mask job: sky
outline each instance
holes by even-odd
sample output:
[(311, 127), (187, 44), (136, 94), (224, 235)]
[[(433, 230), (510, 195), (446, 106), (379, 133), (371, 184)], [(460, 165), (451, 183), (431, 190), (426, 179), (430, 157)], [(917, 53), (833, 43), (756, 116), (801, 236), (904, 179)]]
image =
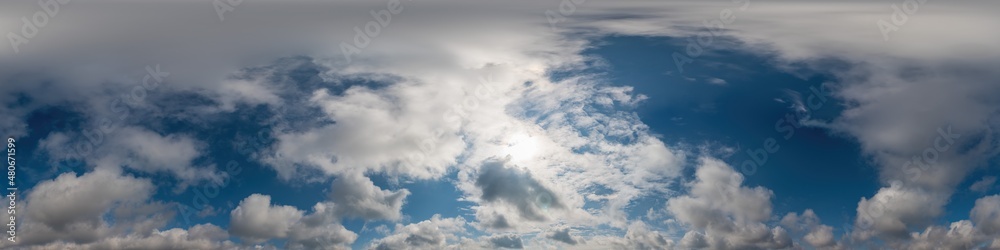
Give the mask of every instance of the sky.
[(998, 1), (830, 1), (742, 0), (720, 1), (583, 1), (332, 0), (94, 1), (44, 0), (0, 2), (0, 133), (5, 136), (8, 155), (8, 217), (2, 249), (1000, 249), (1000, 132), (1000, 74), (993, 69), (1000, 61)]

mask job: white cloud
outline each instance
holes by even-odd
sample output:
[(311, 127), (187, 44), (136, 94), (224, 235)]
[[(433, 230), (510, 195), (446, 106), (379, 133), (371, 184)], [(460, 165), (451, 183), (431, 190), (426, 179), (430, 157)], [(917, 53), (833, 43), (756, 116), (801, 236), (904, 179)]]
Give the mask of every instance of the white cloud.
[(4, 240), (0, 247), (24, 247), (28, 249), (235, 249), (235, 245), (228, 240), (228, 235), (223, 229), (211, 224), (200, 224), (187, 229), (177, 228), (162, 230), (173, 217), (172, 205), (149, 200), (155, 190), (150, 180), (124, 175), (116, 168), (98, 168), (79, 177), (72, 173), (65, 173), (52, 180), (42, 181), (26, 194), (26, 205), (18, 210), (25, 213), (18, 221), (17, 244)]
[(275, 205), (271, 205), (269, 195), (252, 194), (240, 202), (240, 204), (230, 213), (230, 223), (229, 232), (246, 240), (253, 242), (262, 242), (274, 238), (283, 238), (287, 236), (290, 228), (302, 218), (304, 212), (291, 206)]
[(455, 236), (465, 232), (466, 221), (462, 217), (450, 218), (443, 218), (439, 215), (435, 215), (431, 219), (412, 224), (405, 225), (397, 224), (392, 234), (380, 239), (372, 241), (369, 245), (370, 249), (384, 250), (391, 249), (441, 249), (448, 245), (450, 240), (450, 242), (457, 243), (458, 238)]
[[(198, 166), (194, 164), (195, 159), (202, 156), (208, 146), (196, 139), (186, 135), (178, 134), (164, 135), (138, 127), (114, 127), (108, 130), (81, 130), (80, 134), (75, 134), (80, 141), (71, 141), (69, 135), (59, 132), (50, 134), (47, 138), (42, 141), (43, 147), (53, 157), (52, 162), (69, 157), (85, 160), (92, 166), (115, 167), (125, 167), (147, 173), (167, 173), (179, 180), (178, 191), (192, 184), (208, 181), (221, 181), (224, 176), (216, 170), (214, 165)], [(89, 144), (90, 151), (81, 151), (77, 148), (71, 148), (70, 145), (79, 145), (80, 143)], [(79, 156), (78, 152), (93, 152)]]
[[(692, 230), (701, 231), (711, 248), (720, 249), (772, 248), (783, 248), (791, 246), (791, 238), (782, 227), (769, 228), (765, 223), (770, 219), (772, 207), (770, 199), (774, 196), (771, 191), (762, 187), (749, 188), (742, 186), (743, 176), (718, 159), (702, 158), (695, 174), (696, 180), (688, 184), (691, 188), (687, 195), (671, 198), (667, 203), (667, 210), (680, 222), (690, 225)], [(696, 242), (701, 240), (690, 239), (686, 242)]]
[(979, 192), (985, 192), (991, 190), (996, 182), (997, 178), (994, 176), (984, 176), (981, 180), (977, 181), (969, 186), (969, 190)]
[[(67, 6), (18, 54), (0, 45), (0, 81), (7, 82), (0, 95), (5, 100), (22, 94), (32, 102), (16, 108), (1, 105), (0, 130), (26, 135), (24, 116), (43, 106), (69, 104), (85, 114), (85, 129), (95, 129), (102, 119), (119, 115), (107, 108), (118, 96), (129, 93), (142, 77), (145, 64), (161, 64), (172, 73), (169, 80), (149, 96), (192, 92), (209, 97), (219, 105), (206, 114), (229, 110), (239, 103), (289, 105), (278, 86), (266, 78), (232, 79), (240, 69), (272, 63), (276, 58), (304, 54), (331, 70), (322, 76), (361, 75), (363, 79), (390, 80), (383, 86), (356, 86), (337, 94), (333, 80), (304, 91), (307, 101), (335, 123), (298, 130), (275, 128), (275, 153), (259, 156), (285, 179), (327, 180), (332, 176), (371, 172), (386, 173), (392, 178), (436, 179), (457, 167), (466, 199), (476, 202), (476, 214), (482, 224), (503, 221), (517, 230), (540, 231), (517, 220), (528, 210), (502, 205), (518, 199), (484, 201), (474, 179), (483, 160), (507, 155), (567, 209), (560, 217), (576, 227), (600, 224), (629, 227), (623, 208), (644, 195), (676, 192), (666, 188), (680, 175), (685, 153), (658, 140), (629, 108), (643, 99), (626, 87), (611, 87), (585, 76), (551, 82), (549, 72), (581, 66), (586, 39), (552, 32), (544, 22), (543, 9), (557, 7), (536, 3), (502, 4), (485, 2), (481, 8), (441, 0), (406, 6), (403, 14), (348, 65), (342, 61), (337, 43), (353, 39), (352, 28), (370, 19), (367, 11), (383, 3), (260, 3), (269, 8), (240, 8), (221, 24), (203, 3), (192, 2), (76, 3)], [(996, 74), (988, 65), (996, 65), (998, 33), (956, 27), (977, 27), (997, 21), (994, 2), (960, 1), (953, 4), (924, 7), (887, 43), (872, 21), (890, 16), (892, 11), (885, 3), (754, 1), (724, 32), (760, 53), (775, 53), (783, 67), (793, 64), (834, 72), (833, 94), (847, 109), (826, 127), (856, 139), (878, 167), (883, 188), (858, 202), (856, 223), (860, 239), (913, 237), (910, 229), (930, 225), (942, 212), (951, 195), (969, 173), (995, 154), (998, 105)], [(693, 184), (691, 194), (671, 200), (672, 210), (681, 220), (705, 232), (706, 241), (729, 234), (770, 235), (771, 243), (780, 244), (781, 229), (762, 226), (771, 214), (770, 192), (763, 188), (742, 188), (740, 176), (725, 168), (703, 166), (705, 177)], [(720, 10), (740, 7), (731, 3), (590, 2), (559, 27), (611, 34), (678, 36), (698, 34), (687, 28), (718, 16)], [(140, 162), (127, 166), (146, 173), (168, 173), (184, 181), (218, 180), (210, 166), (190, 166), (202, 149), (192, 137), (126, 129), (108, 139), (107, 152), (135, 154)], [(377, 202), (360, 205), (340, 201), (336, 207), (372, 207), (380, 209), (373, 217), (395, 219), (407, 190), (387, 191), (363, 183), (367, 195), (353, 200)], [(935, 145), (936, 130), (948, 123), (971, 144), (961, 151), (957, 143), (941, 151), (931, 166), (918, 168), (906, 163)], [(4, 2), (0, 12), (0, 30), (19, 30), (20, 18), (38, 10), (34, 2)], [(156, 123), (158, 117), (171, 116), (148, 101), (130, 107), (130, 123)], [(110, 205), (96, 201), (86, 216), (44, 214), (56, 226), (61, 219), (99, 224), (91, 215), (106, 212)], [(109, 153), (89, 164), (98, 166), (123, 164), (127, 157)], [(143, 202), (149, 195), (138, 189), (108, 199)], [(630, 228), (631, 239), (649, 239), (649, 246), (667, 246), (658, 233), (648, 237)], [(493, 74), (492, 95), (482, 98), (478, 78)], [(973, 224), (988, 229), (992, 226), (987, 212), (977, 212)], [(623, 7), (636, 11), (633, 15), (595, 20), (603, 14), (619, 14)], [(834, 68), (822, 62), (831, 57), (854, 65)], [(918, 235), (930, 240), (946, 230), (941, 227)], [(70, 140), (53, 133), (47, 141), (52, 146)], [(825, 230), (818, 226), (812, 238), (825, 244)], [(299, 211), (266, 203), (263, 210)], [(582, 210), (585, 202), (599, 203), (604, 209)], [(596, 187), (610, 190), (607, 195), (587, 194)], [(72, 183), (88, 176), (59, 178)], [(694, 243), (702, 236), (694, 232), (689, 239)], [(92, 229), (90, 237), (107, 233)], [(716, 201), (736, 194), (731, 202)]]
[(906, 241), (898, 241), (892, 242), (897, 248), (918, 249), (972, 249), (979, 246), (995, 245), (995, 239), (1000, 236), (1000, 196), (995, 195), (981, 198), (977, 200), (970, 214), (970, 220), (962, 220), (951, 223), (948, 227), (933, 225), (920, 232), (914, 232), (910, 234), (911, 239)]
[(880, 236), (894, 240), (905, 239), (909, 234), (908, 225), (926, 226), (931, 223), (930, 219), (941, 214), (944, 210), (939, 206), (926, 206), (930, 204), (944, 204), (943, 197), (918, 188), (907, 188), (902, 184), (897, 182), (888, 187), (881, 188), (875, 196), (870, 199), (862, 198), (857, 207), (858, 216), (854, 224), (860, 229), (855, 231), (853, 237), (862, 240), (867, 240), (875, 236)]
[(971, 212), (970, 217), (977, 227), (985, 234), (995, 236), (1000, 236), (1000, 195), (994, 195), (981, 198), (977, 200), (974, 207)]
[(641, 221), (637, 221), (628, 226), (624, 237), (607, 236), (595, 237), (587, 241), (585, 246), (581, 246), (581, 248), (598, 249), (604, 249), (608, 248), (619, 249), (641, 249), (645, 250), (660, 249), (673, 249), (677, 244), (667, 235), (653, 229)]
[(147, 235), (133, 234), (104, 238), (99, 241), (85, 244), (80, 244), (63, 242), (59, 242), (31, 248), (40, 250), (47, 249), (92, 249), (96, 250), (101, 249), (162, 249), (166, 250), (203, 249), (240, 249), (237, 245), (232, 242), (228, 241), (228, 234), (222, 229), (217, 226), (210, 224), (200, 224), (187, 229), (175, 228), (164, 231), (156, 230)]
[(804, 238), (806, 242), (815, 247), (830, 247), (836, 244), (833, 233), (833, 228), (825, 225), (821, 225), (816, 228), (808, 233)]
[(28, 193), (29, 207), (23, 211), (35, 221), (58, 231), (68, 230), (77, 225), (86, 226), (92, 228), (102, 226), (101, 216), (120, 204), (131, 204), (145, 202), (153, 193), (154, 187), (149, 180), (120, 175), (117, 170), (102, 168), (77, 177), (74, 173), (65, 173), (52, 180), (40, 183)]
[(359, 174), (348, 174), (350, 175), (340, 176), (334, 181), (329, 194), (331, 200), (337, 204), (338, 213), (347, 216), (363, 218), (367, 220), (382, 219), (397, 220), (402, 217), (401, 211), (405, 198), (411, 193), (407, 190), (403, 189), (396, 191), (383, 190), (374, 184), (371, 180), (364, 176)]
[(933, 226), (928, 228), (921, 233), (912, 233), (913, 240), (906, 244), (906, 249), (971, 249), (977, 245), (977, 241), (972, 223), (966, 220), (952, 223), (948, 228)]
[(358, 236), (340, 224), (340, 216), (337, 212), (337, 204), (322, 201), (313, 206), (313, 212), (308, 214), (294, 207), (285, 205), (272, 205), (268, 195), (252, 194), (243, 200), (230, 214), (230, 223), (229, 232), (247, 242), (256, 244), (265, 242), (272, 239), (286, 239), (285, 249), (325, 249), (329, 248), (346, 249), (346, 245), (354, 242)]
[(810, 245), (819, 249), (844, 249), (844, 245), (836, 240), (832, 227), (821, 223), (819, 218), (812, 209), (807, 209), (800, 215), (794, 212), (786, 214), (780, 221), (780, 225), (790, 229), (792, 234), (805, 234), (800, 238)]

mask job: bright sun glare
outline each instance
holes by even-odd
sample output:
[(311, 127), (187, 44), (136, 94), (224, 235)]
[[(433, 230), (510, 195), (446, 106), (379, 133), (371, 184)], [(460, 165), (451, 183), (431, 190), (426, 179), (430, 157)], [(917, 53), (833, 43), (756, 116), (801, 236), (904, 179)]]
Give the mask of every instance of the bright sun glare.
[(503, 155), (509, 155), (512, 162), (523, 162), (531, 159), (538, 154), (539, 148), (539, 143), (537, 138), (524, 134), (518, 134), (507, 138), (506, 142), (506, 146), (503, 151)]

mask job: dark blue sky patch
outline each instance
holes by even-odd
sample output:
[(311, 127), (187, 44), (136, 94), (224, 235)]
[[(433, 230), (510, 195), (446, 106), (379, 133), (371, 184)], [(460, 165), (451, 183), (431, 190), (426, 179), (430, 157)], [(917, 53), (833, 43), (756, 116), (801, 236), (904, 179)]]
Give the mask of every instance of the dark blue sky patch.
[[(823, 129), (802, 126), (797, 128), (792, 125), (803, 117), (802, 113), (797, 114), (785, 92), (791, 91), (800, 95), (805, 103), (813, 95), (812, 102), (815, 109), (806, 108), (810, 118), (829, 122), (843, 109), (831, 96), (825, 96), (824, 103), (812, 89), (820, 90), (834, 78), (810, 71), (788, 72), (773, 67), (771, 60), (758, 54), (722, 47), (712, 53), (704, 54), (685, 66), (684, 73), (679, 73), (670, 54), (683, 51), (686, 40), (674, 38), (620, 37), (604, 38), (602, 46), (589, 50), (589, 54), (602, 57), (609, 65), (607, 76), (613, 83), (635, 87), (635, 93), (650, 97), (636, 109), (642, 120), (668, 144), (707, 145), (722, 145), (736, 150), (732, 155), (722, 159), (739, 171), (744, 162), (753, 160), (757, 168), (749, 167), (744, 172), (747, 186), (764, 186), (774, 191), (774, 215), (781, 216), (789, 212), (801, 212), (809, 207), (833, 226), (850, 219), (859, 198), (871, 195), (878, 187), (875, 170), (859, 155), (860, 147), (850, 139), (834, 135)], [(772, 139), (779, 149), (762, 157), (765, 142)], [(631, 213), (645, 213), (646, 209), (637, 209)], [(757, 161), (747, 151), (756, 152)], [(831, 65), (839, 64), (836, 60), (830, 60)]]

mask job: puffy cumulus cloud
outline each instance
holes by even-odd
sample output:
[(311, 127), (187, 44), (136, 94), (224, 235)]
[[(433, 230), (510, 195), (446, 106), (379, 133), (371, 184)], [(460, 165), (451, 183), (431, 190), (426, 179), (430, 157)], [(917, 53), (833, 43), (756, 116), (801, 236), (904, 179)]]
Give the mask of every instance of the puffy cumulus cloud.
[(347, 245), (354, 242), (358, 236), (340, 224), (335, 204), (326, 202), (322, 202), (314, 205), (312, 213), (305, 216), (289, 229), (288, 237), (285, 248), (288, 249), (322, 249), (341, 248), (345, 249), (349, 248)]
[(48, 249), (95, 249), (168, 249), (173, 250), (196, 249), (242, 249), (228, 239), (228, 235), (225, 230), (211, 224), (200, 224), (187, 229), (175, 228), (164, 231), (155, 230), (151, 233), (146, 235), (138, 234), (131, 234), (104, 238), (96, 242), (81, 244), (65, 242), (58, 242), (30, 248), (39, 250)]
[(636, 249), (668, 249), (676, 245), (671, 238), (663, 234), (658, 231), (652, 230), (642, 222), (638, 222), (629, 226), (624, 238), (627, 245)]
[(369, 245), (370, 249), (384, 250), (393, 249), (442, 249), (448, 246), (452, 247), (459, 246), (458, 236), (465, 232), (466, 221), (463, 217), (449, 218), (443, 218), (439, 215), (434, 215), (431, 219), (408, 225), (397, 224), (391, 235), (372, 241)]
[(913, 233), (913, 239), (900, 245), (905, 245), (907, 249), (971, 249), (978, 245), (974, 228), (971, 222), (966, 220), (962, 220), (951, 224), (949, 228), (944, 228), (936, 226), (932, 226), (919, 233)]
[(697, 249), (709, 247), (709, 244), (703, 233), (695, 231), (688, 231), (684, 235), (679, 242), (679, 245), (686, 248)]
[(559, 228), (546, 233), (545, 237), (549, 239), (565, 243), (571, 245), (577, 245), (581, 240), (571, 234), (571, 229), (568, 227), (562, 227), (564, 228)]
[(286, 240), (285, 249), (308, 249), (349, 248), (345, 245), (352, 243), (357, 239), (357, 235), (340, 224), (340, 217), (335, 203), (321, 202), (314, 205), (312, 213), (308, 214), (294, 207), (285, 205), (272, 205), (268, 195), (252, 194), (243, 200), (230, 214), (230, 221), (229, 232), (249, 243), (261, 243), (277, 238)]
[[(870, 198), (862, 198), (858, 204), (855, 225), (854, 237), (861, 240), (866, 240), (877, 237), (889, 240), (905, 240), (910, 233), (908, 228), (928, 226), (937, 216), (941, 215), (953, 191), (964, 177), (984, 160), (996, 154), (991, 152), (995, 142), (992, 132), (984, 133), (978, 128), (966, 127), (974, 134), (965, 136), (978, 137), (964, 149), (957, 149), (962, 142), (957, 140), (961, 132), (956, 131), (950, 126), (935, 129), (931, 128), (926, 129), (933, 140), (927, 142), (922, 149), (913, 149), (910, 145), (919, 143), (915, 142), (906, 146), (885, 150), (897, 150), (902, 155), (913, 153), (905, 157), (887, 156), (876, 156), (884, 163), (881, 174), (887, 185)], [(915, 134), (905, 138), (921, 137)]]
[(102, 226), (103, 220), (100, 218), (114, 208), (124, 204), (131, 205), (145, 203), (153, 193), (154, 187), (149, 180), (121, 175), (120, 170), (109, 168), (101, 168), (77, 177), (74, 173), (65, 173), (52, 180), (41, 182), (31, 189), (26, 198), (30, 202), (25, 210), (26, 215), (34, 221), (57, 231), (69, 230), (80, 227), (95, 228)]
[(832, 247), (836, 244), (833, 233), (833, 228), (830, 226), (822, 225), (817, 227), (811, 231), (805, 236), (803, 238), (806, 242), (815, 247), (820, 248)]
[(761, 187), (750, 188), (742, 186), (743, 176), (719, 160), (705, 157), (699, 160), (700, 164), (695, 173), (696, 180), (688, 184), (691, 188), (687, 195), (671, 198), (667, 203), (667, 209), (678, 221), (691, 226), (692, 230), (702, 231), (711, 248), (720, 249), (746, 249), (751, 248), (764, 249), (785, 248), (791, 246), (791, 239), (786, 230), (779, 226), (770, 229), (765, 223), (770, 219), (772, 207), (770, 200), (773, 195), (771, 191)]
[(895, 247), (911, 249), (971, 249), (983, 246), (990, 246), (989, 249), (994, 249), (995, 241), (1000, 235), (1000, 231), (997, 230), (1000, 220), (1000, 196), (995, 195), (981, 198), (977, 200), (970, 214), (970, 220), (962, 220), (951, 223), (948, 227), (933, 225), (928, 227), (921, 232), (912, 232), (907, 240), (898, 240), (889, 243)]
[(72, 173), (65, 173), (53, 179), (39, 183), (28, 192), (25, 198), (24, 217), (19, 217), (18, 240), (15, 244), (8, 241), (0, 242), (0, 247), (8, 247), (30, 249), (235, 249), (235, 245), (229, 241), (226, 231), (212, 224), (202, 224), (187, 228), (173, 228), (161, 231), (173, 218), (172, 205), (149, 200), (155, 190), (150, 180), (123, 175), (118, 168), (101, 167), (79, 176)]
[(780, 224), (786, 228), (790, 229), (790, 234), (794, 236), (800, 236), (802, 241), (818, 249), (844, 249), (846, 245), (837, 241), (833, 231), (833, 227), (822, 224), (819, 218), (812, 209), (807, 209), (801, 215), (794, 212), (789, 213), (782, 217)]
[[(72, 141), (70, 135), (59, 132), (53, 133), (41, 142), (44, 148), (54, 161), (70, 158), (85, 160), (88, 164), (96, 166), (123, 166), (146, 173), (165, 173), (173, 176), (180, 181), (176, 190), (180, 190), (199, 181), (221, 181), (224, 176), (215, 170), (215, 165), (201, 166), (194, 166), (195, 158), (201, 157), (207, 145), (189, 136), (178, 134), (164, 135), (138, 127), (113, 127), (106, 130), (81, 130), (79, 134), (81, 140), (86, 142)], [(87, 150), (82, 151), (78, 148), (71, 148), (71, 145), (80, 145), (89, 143)]]
[(663, 249), (673, 249), (677, 247), (677, 243), (668, 235), (653, 229), (641, 221), (634, 221), (628, 225), (625, 234), (616, 236), (612, 235), (597, 235), (591, 236), (586, 240), (573, 248), (586, 249), (640, 249), (644, 250)]
[(970, 214), (971, 219), (980, 230), (987, 235), (1000, 236), (1000, 195), (994, 195), (981, 198), (976, 201), (975, 205)]
[(859, 229), (853, 232), (853, 237), (862, 240), (867, 240), (875, 236), (898, 240), (906, 239), (909, 235), (908, 225), (918, 225), (925, 226), (929, 224), (931, 218), (943, 212), (943, 208), (936, 206), (924, 206), (929, 203), (942, 203), (946, 201), (936, 200), (943, 198), (938, 195), (929, 194), (926, 190), (905, 187), (897, 181), (890, 186), (880, 189), (878, 193), (870, 199), (862, 198), (858, 205), (855, 225)]
[(407, 190), (403, 189), (396, 191), (383, 190), (377, 186), (368, 178), (359, 174), (351, 174), (338, 177), (333, 183), (329, 195), (331, 200), (338, 204), (337, 208), (342, 215), (367, 219), (382, 219), (397, 220), (401, 218), (401, 211), (405, 198), (411, 193)]
[(240, 203), (230, 214), (230, 221), (229, 232), (236, 236), (238, 236), (253, 242), (262, 242), (274, 238), (282, 238), (286, 237), (290, 228), (302, 218), (304, 212), (291, 206), (273, 205), (270, 202), (271, 198), (267, 195), (256, 194), (252, 194), (240, 202)]
[(502, 249), (523, 249), (524, 247), (521, 237), (517, 235), (506, 234), (504, 235), (496, 235), (489, 238), (489, 242), (493, 245), (491, 246)]
[(164, 226), (173, 216), (168, 206), (162, 203), (148, 201), (155, 189), (149, 180), (122, 175), (119, 168), (103, 167), (79, 176), (74, 173), (65, 173), (51, 180), (40, 182), (28, 192), (25, 198), (26, 203), (22, 211), (24, 215), (19, 222), (19, 245), (26, 246), (42, 245), (60, 242), (67, 242), (75, 244), (87, 244), (110, 237), (115, 237), (131, 232), (143, 234)]

